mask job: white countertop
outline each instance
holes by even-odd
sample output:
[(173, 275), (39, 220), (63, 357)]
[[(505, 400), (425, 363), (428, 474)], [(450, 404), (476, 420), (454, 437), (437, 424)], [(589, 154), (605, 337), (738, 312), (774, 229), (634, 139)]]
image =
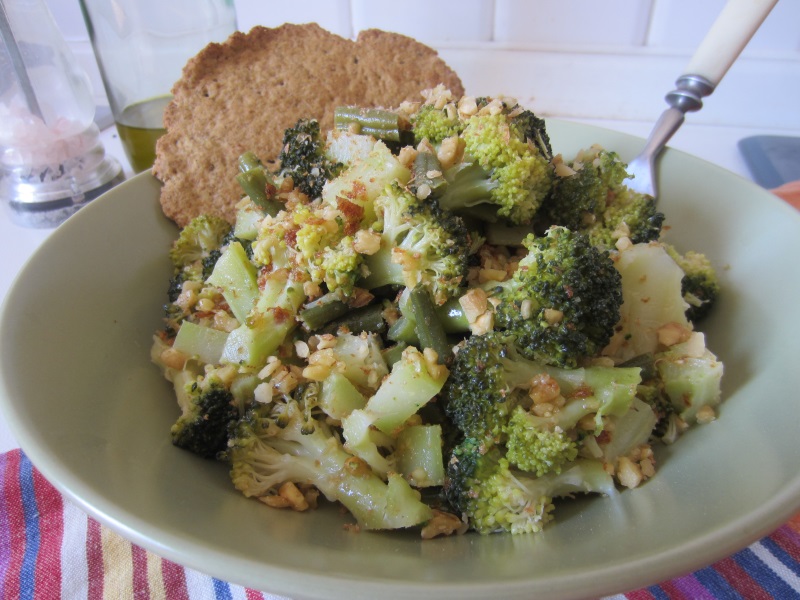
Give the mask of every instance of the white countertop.
[[(761, 134), (800, 135), (798, 131), (780, 131), (742, 127), (738, 128), (693, 124), (688, 120), (673, 138), (670, 146), (701, 158), (747, 178), (752, 178), (737, 148), (737, 142), (744, 137)], [(29, 229), (10, 222), (8, 206), (0, 214), (0, 238), (2, 245), (2, 259), (0, 263), (0, 300), (4, 297), (29, 258), (54, 230), (52, 229)], [(643, 137), (648, 135), (652, 124), (648, 122), (624, 121), (580, 120), (585, 122)], [(114, 127), (102, 132), (101, 137), (107, 152), (121, 161), (127, 176), (132, 175)], [(13, 434), (0, 415), (0, 453), (18, 447)]]

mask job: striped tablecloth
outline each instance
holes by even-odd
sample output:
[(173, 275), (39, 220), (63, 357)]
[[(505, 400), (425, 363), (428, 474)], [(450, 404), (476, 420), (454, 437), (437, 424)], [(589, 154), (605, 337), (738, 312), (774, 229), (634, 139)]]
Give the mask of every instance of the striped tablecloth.
[[(243, 600), (286, 600), (281, 597), (241, 587), (183, 567), (132, 544), (96, 521), (65, 499), (35, 468), (21, 450), (14, 450), (0, 455), (0, 600), (94, 599)], [(655, 600), (800, 599), (800, 514), (767, 537), (726, 559), (686, 576), (643, 589), (615, 596), (607, 600)]]

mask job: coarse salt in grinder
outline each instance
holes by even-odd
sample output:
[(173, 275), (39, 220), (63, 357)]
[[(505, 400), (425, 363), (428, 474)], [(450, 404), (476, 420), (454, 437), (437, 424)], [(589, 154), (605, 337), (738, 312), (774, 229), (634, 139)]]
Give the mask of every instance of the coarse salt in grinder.
[(83, 206), (124, 179), (120, 163), (105, 153), (94, 118), (95, 108), (87, 75), (77, 64), (43, 0), (0, 0), (0, 172), (0, 198), (9, 207), (12, 220), (18, 224), (30, 227), (55, 227)]

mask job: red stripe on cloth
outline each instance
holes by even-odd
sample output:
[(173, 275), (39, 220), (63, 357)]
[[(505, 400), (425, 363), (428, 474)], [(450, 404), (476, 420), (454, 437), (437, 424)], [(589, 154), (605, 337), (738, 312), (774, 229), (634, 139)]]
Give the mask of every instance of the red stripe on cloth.
[(18, 451), (8, 453), (6, 463), (3, 494), (7, 514), (9, 546), (10, 551), (3, 589), (3, 600), (17, 600), (20, 596), (20, 575), (25, 552), (26, 539), (25, 524), (19, 475), (21, 455)]
[(670, 600), (689, 600), (682, 590), (672, 581), (666, 581), (661, 583), (658, 587), (667, 595)]
[(166, 559), (162, 559), (162, 575), (166, 596), (171, 600), (189, 600), (189, 596), (186, 581), (185, 572), (184, 568), (177, 564)]
[(654, 600), (654, 596), (650, 592), (645, 589), (640, 589), (635, 591), (624, 594), (628, 600)]
[(728, 584), (736, 590), (741, 595), (748, 600), (773, 600), (772, 596), (759, 585), (732, 557), (728, 557), (714, 564), (713, 568), (724, 577)]
[(104, 578), (104, 573), (103, 556), (101, 532), (101, 526), (96, 520), (89, 518), (88, 520), (86, 540), (86, 553), (88, 572), (88, 600), (103, 600)]
[(246, 588), (245, 591), (247, 600), (264, 600), (264, 597), (262, 593), (248, 588)]
[(61, 592), (61, 548), (64, 534), (63, 507), (63, 500), (61, 495), (41, 474), (38, 470), (33, 469), (33, 481), (39, 518), (40, 536), (39, 548), (35, 568), (35, 597), (58, 598)]
[(149, 600), (150, 596), (148, 573), (147, 554), (145, 550), (136, 544), (131, 545), (133, 569), (133, 592), (135, 600)]

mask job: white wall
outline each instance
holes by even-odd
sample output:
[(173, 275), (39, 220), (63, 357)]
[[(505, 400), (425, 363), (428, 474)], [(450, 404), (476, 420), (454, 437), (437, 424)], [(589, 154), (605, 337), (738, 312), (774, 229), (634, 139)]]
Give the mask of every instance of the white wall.
[[(726, 0), (460, 0), (456, 1), (406, 0), (402, 3), (371, 0), (300, 0), (293, 2), (270, 0), (235, 0), (240, 28), (245, 31), (255, 25), (276, 26), (282, 23), (315, 21), (333, 32), (350, 38), (364, 28), (377, 27), (410, 35), (438, 49), (445, 60), (460, 74), (469, 93), (510, 94), (544, 115), (620, 120), (652, 120), (666, 107), (663, 100)], [(782, 129), (800, 129), (800, 5), (800, 0), (781, 0), (716, 91), (706, 102), (704, 109), (692, 117), (696, 123)], [(47, 0), (63, 33), (92, 77), (99, 98), (103, 93), (77, 0)]]

